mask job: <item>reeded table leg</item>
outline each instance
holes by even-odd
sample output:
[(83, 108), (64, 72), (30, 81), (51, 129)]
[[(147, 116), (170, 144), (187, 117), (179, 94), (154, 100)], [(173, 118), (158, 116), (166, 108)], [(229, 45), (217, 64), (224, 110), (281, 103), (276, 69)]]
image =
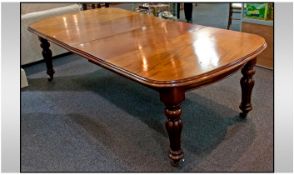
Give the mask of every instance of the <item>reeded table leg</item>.
[(171, 89), (166, 89), (160, 92), (160, 97), (161, 101), (165, 104), (166, 108), (165, 109), (165, 115), (167, 116), (167, 120), (165, 124), (169, 137), (170, 142), (170, 146), (169, 157), (172, 161), (173, 166), (178, 166), (180, 161), (184, 158), (184, 154), (181, 148), (181, 133), (183, 125), (180, 117), (181, 115), (181, 105), (180, 107), (181, 102), (185, 99), (184, 91), (180, 89), (174, 88), (169, 88)]
[(251, 99), (252, 90), (254, 85), (253, 75), (255, 74), (254, 65), (255, 67), (256, 62), (256, 58), (245, 64), (241, 71), (243, 75), (243, 76), (240, 81), (241, 86), (242, 90), (242, 99), (241, 103), (239, 107), (242, 111), (240, 114), (241, 119), (242, 118), (246, 118), (248, 112), (252, 110)]
[(52, 81), (53, 79), (53, 75), (55, 72), (53, 68), (52, 59), (52, 52), (49, 47), (50, 47), (50, 44), (46, 39), (39, 37), (39, 39), (41, 43), (40, 45), (43, 50), (42, 53), (44, 59), (46, 64), (47, 69), (47, 73), (49, 76), (48, 81)]

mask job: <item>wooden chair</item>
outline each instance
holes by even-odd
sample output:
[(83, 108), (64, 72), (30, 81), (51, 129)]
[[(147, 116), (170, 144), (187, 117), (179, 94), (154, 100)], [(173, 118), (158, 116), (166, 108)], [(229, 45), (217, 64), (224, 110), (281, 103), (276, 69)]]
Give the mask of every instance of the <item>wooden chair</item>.
[(231, 26), (233, 20), (241, 20), (242, 17), (241, 15), (241, 18), (233, 18), (234, 13), (235, 14), (239, 14), (242, 15), (242, 5), (240, 6), (239, 4), (241, 3), (230, 3), (229, 8), (229, 16), (228, 20), (227, 29), (229, 30)]
[(83, 10), (94, 9), (103, 7), (108, 8), (109, 7), (109, 3), (82, 3), (82, 8)]

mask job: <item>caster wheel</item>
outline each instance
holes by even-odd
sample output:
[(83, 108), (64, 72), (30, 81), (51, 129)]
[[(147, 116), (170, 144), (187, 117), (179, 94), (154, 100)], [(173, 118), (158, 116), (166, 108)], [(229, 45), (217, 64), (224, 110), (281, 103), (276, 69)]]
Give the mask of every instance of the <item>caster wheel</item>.
[(246, 119), (247, 115), (248, 114), (241, 112), (243, 113), (240, 113), (239, 117), (242, 119)]
[(181, 160), (170, 160), (171, 165), (174, 167), (179, 167), (179, 168), (183, 166), (184, 162), (184, 159), (179, 159)]
[(53, 77), (49, 77), (48, 80), (50, 83), (53, 79)]

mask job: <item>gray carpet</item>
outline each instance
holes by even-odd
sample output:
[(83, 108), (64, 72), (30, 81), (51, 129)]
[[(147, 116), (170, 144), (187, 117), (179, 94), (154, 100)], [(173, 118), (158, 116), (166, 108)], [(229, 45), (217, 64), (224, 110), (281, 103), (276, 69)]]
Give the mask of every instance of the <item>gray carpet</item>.
[(171, 167), (167, 156), (169, 141), (164, 126), (165, 117), (163, 113), (164, 105), (160, 102), (158, 93), (141, 85), (110, 72), (90, 63), (76, 55), (70, 55), (54, 60), (56, 74), (53, 82), (48, 82), (43, 63), (30, 66), (25, 68), (29, 79), (29, 87), (21, 90), (21, 172), (138, 172), (206, 172), (273, 171), (273, 71), (261, 68), (256, 68), (256, 83), (253, 93), (253, 99), (254, 110), (249, 114), (249, 118), (244, 121), (238, 119), (240, 96), (239, 80), (241, 76), (239, 72), (219, 82), (188, 92), (185, 101), (182, 105), (183, 109), (182, 119), (184, 123), (182, 138), (182, 144), (185, 155), (185, 162), (181, 168)]
[[(229, 15), (229, 3), (197, 3), (197, 6), (193, 5), (192, 22), (195, 24), (220, 28), (222, 28), (226, 29), (227, 27)], [(240, 31), (240, 20), (232, 20), (232, 24), (231, 25), (230, 30)], [(233, 13), (233, 19), (240, 19), (242, 14), (238, 13)], [(185, 18), (184, 12), (182, 9), (180, 19), (184, 20)]]

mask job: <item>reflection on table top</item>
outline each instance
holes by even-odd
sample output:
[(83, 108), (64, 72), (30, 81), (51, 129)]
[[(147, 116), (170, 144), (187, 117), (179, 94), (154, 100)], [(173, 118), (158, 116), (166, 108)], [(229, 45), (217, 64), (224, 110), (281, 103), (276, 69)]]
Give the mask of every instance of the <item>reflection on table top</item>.
[(264, 39), (256, 35), (203, 26), (180, 22), (166, 20), (146, 15), (115, 8), (104, 8), (100, 9), (89, 10), (50, 18), (35, 23), (30, 26), (29, 30), (46, 39), (82, 56), (107, 67), (130, 78), (138, 80), (146, 84), (150, 83), (155, 86), (160, 86), (164, 84), (177, 87), (177, 83), (183, 83), (196, 80), (200, 77), (208, 77), (215, 76), (217, 72), (226, 71), (235, 65), (242, 64), (259, 54), (266, 46)]

